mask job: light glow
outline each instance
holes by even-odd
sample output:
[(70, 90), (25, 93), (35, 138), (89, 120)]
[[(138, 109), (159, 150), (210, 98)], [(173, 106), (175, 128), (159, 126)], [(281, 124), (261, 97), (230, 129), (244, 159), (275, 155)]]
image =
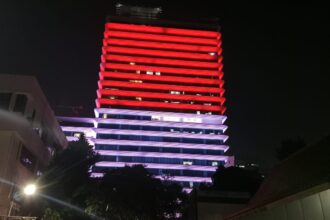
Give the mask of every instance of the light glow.
[(23, 190), (24, 194), (28, 196), (34, 195), (36, 192), (37, 188), (35, 184), (29, 184), (25, 186)]

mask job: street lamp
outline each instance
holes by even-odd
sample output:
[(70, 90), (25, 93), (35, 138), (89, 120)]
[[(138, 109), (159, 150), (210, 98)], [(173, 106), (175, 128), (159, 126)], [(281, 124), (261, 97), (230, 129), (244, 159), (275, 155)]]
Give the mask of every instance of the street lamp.
[[(25, 187), (21, 188), (23, 193), (22, 194), (27, 197), (32, 196), (35, 194), (36, 194), (37, 190), (37, 186), (34, 184), (27, 184)], [(13, 199), (10, 203), (9, 212), (8, 211), (8, 216), (11, 216), (11, 214), (14, 204)]]
[(23, 189), (23, 191), (26, 196), (30, 196), (35, 194), (37, 189), (36, 185), (34, 184), (30, 184), (26, 185)]

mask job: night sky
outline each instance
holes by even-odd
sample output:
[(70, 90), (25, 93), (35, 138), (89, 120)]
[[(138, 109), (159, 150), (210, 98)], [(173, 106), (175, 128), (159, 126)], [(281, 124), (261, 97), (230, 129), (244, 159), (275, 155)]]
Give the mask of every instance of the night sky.
[[(276, 163), (274, 149), (280, 145), (281, 140), (301, 136), (310, 144), (330, 133), (330, 109), (329, 26), (329, 8), (316, 2), (289, 4), (271, 3), (255, 4), (247, 1), (230, 4), (219, 1), (169, 1), (151, 1), (162, 3), (164, 12), (171, 16), (179, 15), (185, 17), (219, 17), (222, 31), (226, 97), (227, 98), (228, 132), (230, 139), (228, 143), (231, 147), (230, 154), (235, 154), (238, 159), (258, 162), (265, 171)], [(96, 93), (105, 17), (113, 7), (114, 1), (11, 1), (0, 1), (0, 73), (32, 75), (36, 76), (51, 105), (57, 113), (62, 112), (69, 106), (81, 106), (80, 115), (85, 116), (93, 116), (94, 101), (96, 97)], [(180, 2), (180, 6), (174, 3)]]

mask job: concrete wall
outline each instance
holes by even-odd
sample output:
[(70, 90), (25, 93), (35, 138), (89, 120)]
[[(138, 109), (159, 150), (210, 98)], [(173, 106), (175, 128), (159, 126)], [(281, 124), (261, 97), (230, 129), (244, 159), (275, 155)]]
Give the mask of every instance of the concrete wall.
[(198, 220), (220, 220), (224, 219), (225, 216), (232, 214), (241, 209), (245, 207), (247, 205), (239, 204), (235, 204), (217, 203), (213, 203), (199, 202), (197, 206), (198, 208), (197, 212)]
[(307, 192), (303, 193), (304, 195), (300, 194), (298, 198), (288, 198), (284, 200), (280, 201), (258, 208), (242, 214), (235, 217), (227, 218), (233, 220), (303, 220), (330, 220), (330, 189), (326, 189), (319, 192), (313, 193), (311, 194)]

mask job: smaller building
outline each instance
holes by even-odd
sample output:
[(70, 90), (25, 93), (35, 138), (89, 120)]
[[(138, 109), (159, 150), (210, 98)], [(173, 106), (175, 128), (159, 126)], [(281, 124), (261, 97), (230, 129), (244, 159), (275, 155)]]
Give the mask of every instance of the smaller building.
[(261, 219), (266, 220), (293, 220), (297, 219), (312, 220), (330, 220), (330, 157), (330, 135), (317, 143), (304, 148), (295, 153), (274, 167), (246, 208), (240, 210), (234, 214), (226, 216), (226, 220), (257, 220)]
[(18, 187), (23, 186), (40, 175), (47, 166), (54, 152), (67, 146), (66, 138), (59, 125), (56, 118), (35, 78), (31, 76), (10, 75), (0, 74), (0, 216), (6, 216), (9, 214), (14, 214), (20, 207), (14, 198), (18, 191)]

